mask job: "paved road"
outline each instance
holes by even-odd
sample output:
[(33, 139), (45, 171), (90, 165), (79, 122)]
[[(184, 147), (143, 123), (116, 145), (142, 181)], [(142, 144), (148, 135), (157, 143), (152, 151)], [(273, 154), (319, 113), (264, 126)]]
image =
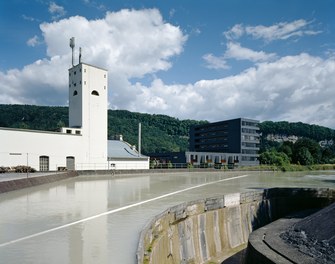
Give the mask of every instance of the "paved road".
[(153, 217), (169, 207), (183, 202), (230, 193), (248, 191), (255, 189), (271, 187), (335, 187), (335, 172), (326, 172), (311, 173), (307, 175), (299, 173), (294, 174), (254, 172), (219, 172), (193, 172), (161, 174), (143, 174), (120, 178), (116, 178), (110, 175), (94, 176), (82, 176), (51, 184), (0, 194), (0, 260), (4, 263), (102, 263), (115, 263), (132, 264), (136, 262), (135, 257), (140, 230)]

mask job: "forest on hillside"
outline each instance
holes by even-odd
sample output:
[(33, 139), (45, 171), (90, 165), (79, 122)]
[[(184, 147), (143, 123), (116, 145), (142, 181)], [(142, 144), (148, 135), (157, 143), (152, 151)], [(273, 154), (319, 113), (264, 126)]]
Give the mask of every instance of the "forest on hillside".
[[(111, 139), (118, 135), (123, 135), (123, 139), (132, 145), (138, 145), (138, 124), (141, 123), (142, 133), (141, 148), (143, 153), (162, 152), (173, 152), (186, 151), (188, 148), (189, 130), (192, 125), (204, 123), (208, 121), (182, 120), (164, 115), (155, 115), (140, 113), (136, 113), (124, 110), (108, 110), (108, 138)], [(60, 127), (68, 126), (68, 107), (55, 107), (27, 105), (0, 105), (0, 127), (18, 128), (49, 131), (58, 131)]]
[(300, 122), (291, 123), (286, 121), (272, 122), (274, 121), (263, 121), (259, 126), (263, 136), (266, 136), (270, 134), (283, 135), (289, 136), (290, 135), (294, 135), (298, 137), (304, 137), (312, 139), (316, 141), (328, 140), (335, 139), (335, 130), (317, 125), (311, 124), (307, 124)]
[[(138, 125), (141, 121), (142, 133), (142, 144), (141, 148), (143, 153), (165, 152), (175, 152), (188, 150), (189, 129), (193, 125), (208, 123), (208, 121), (182, 120), (164, 115), (137, 113), (124, 110), (108, 110), (108, 136), (111, 140), (115, 135), (123, 135), (123, 139), (133, 145), (138, 145)], [(60, 127), (68, 126), (68, 107), (58, 107), (26, 105), (0, 105), (0, 127), (19, 128), (49, 131), (58, 131)], [(331, 140), (335, 141), (335, 130), (317, 125), (310, 125), (299, 122), (297, 123), (265, 121), (259, 124), (261, 135), (261, 152), (265, 152), (271, 149), (280, 150), (280, 143), (276, 142), (270, 142), (266, 140), (266, 135), (270, 134), (289, 135), (295, 135), (299, 137), (311, 139), (316, 142), (323, 140)]]

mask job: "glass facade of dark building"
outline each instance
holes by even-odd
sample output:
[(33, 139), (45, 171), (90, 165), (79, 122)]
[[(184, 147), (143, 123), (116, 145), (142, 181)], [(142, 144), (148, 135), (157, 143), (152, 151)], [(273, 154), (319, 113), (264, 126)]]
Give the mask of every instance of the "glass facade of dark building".
[(206, 124), (194, 126), (190, 129), (190, 152), (199, 152), (222, 153), (232, 153), (239, 154), (240, 163), (247, 165), (258, 165), (258, 156), (260, 141), (259, 129), (258, 125), (260, 121), (242, 118), (229, 120)]

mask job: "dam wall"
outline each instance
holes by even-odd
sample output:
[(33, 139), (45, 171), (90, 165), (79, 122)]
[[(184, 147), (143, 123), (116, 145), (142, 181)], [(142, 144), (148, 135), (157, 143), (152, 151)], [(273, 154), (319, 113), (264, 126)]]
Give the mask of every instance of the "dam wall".
[(51, 175), (37, 176), (32, 176), (25, 178), (11, 180), (5, 181), (0, 182), (0, 193), (4, 193), (7, 192), (21, 189), (35, 186), (54, 182), (72, 177), (74, 177), (78, 176), (78, 173), (74, 171), (68, 171), (68, 172), (49, 174)]
[(191, 202), (178, 205), (163, 212), (150, 221), (143, 229), (140, 236), (137, 253), (137, 263), (141, 264), (196, 263), (218, 263), (246, 247), (248, 243), (249, 234), (255, 230), (293, 212), (309, 209), (317, 209), (325, 207), (335, 200), (335, 189), (322, 188), (318, 189), (288, 188), (274, 188), (263, 190), (229, 194)]

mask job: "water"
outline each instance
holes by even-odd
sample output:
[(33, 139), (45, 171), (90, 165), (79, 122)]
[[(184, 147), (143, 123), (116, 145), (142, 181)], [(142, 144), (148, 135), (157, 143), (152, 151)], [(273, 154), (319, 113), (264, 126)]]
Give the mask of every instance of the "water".
[(82, 176), (51, 184), (0, 194), (0, 263), (102, 263), (113, 263), (132, 264), (136, 262), (136, 253), (139, 234), (144, 225), (154, 216), (160, 213), (169, 207), (188, 201), (230, 193), (247, 191), (271, 187), (328, 187), (335, 188), (335, 171), (309, 173), (222, 172), (214, 172), (155, 174), (144, 174), (122, 178), (114, 178), (108, 175), (102, 176)]

